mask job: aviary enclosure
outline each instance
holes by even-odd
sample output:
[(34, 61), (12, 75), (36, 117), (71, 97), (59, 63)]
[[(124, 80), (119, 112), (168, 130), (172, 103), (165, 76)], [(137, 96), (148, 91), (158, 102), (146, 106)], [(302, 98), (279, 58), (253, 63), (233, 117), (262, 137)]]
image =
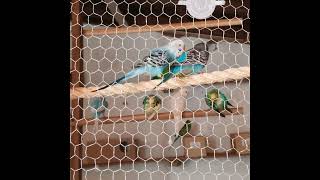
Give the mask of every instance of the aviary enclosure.
[(250, 33), (249, 0), (136, 0), (71, 0), (71, 22), (70, 99), (71, 103), (70, 132), (70, 179), (79, 180), (83, 179), (90, 180), (136, 180), (140, 179), (161, 180), (201, 180), (250, 180)]

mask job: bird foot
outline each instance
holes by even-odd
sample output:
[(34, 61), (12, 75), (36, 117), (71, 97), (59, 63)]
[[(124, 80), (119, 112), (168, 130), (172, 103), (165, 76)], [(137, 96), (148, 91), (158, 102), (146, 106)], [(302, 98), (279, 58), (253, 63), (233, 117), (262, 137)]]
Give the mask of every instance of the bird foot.
[(173, 93), (174, 91), (174, 89), (166, 89), (161, 91), (164, 93), (170, 93), (168, 92)]
[(187, 76), (183, 74), (179, 74), (177, 75), (176, 76), (176, 77), (181, 78), (183, 78)]

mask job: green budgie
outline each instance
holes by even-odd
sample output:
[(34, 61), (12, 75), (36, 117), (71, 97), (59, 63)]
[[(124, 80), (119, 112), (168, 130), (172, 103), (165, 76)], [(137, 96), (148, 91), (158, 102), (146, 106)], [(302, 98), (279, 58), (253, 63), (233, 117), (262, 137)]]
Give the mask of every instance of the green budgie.
[(230, 110), (228, 106), (230, 106), (234, 107), (228, 100), (226, 96), (220, 91), (217, 89), (211, 89), (206, 95), (205, 100), (207, 105), (211, 108), (218, 112), (221, 115), (219, 116), (225, 117), (225, 115), (221, 113), (222, 111), (226, 110), (231, 113), (232, 113), (231, 108)]
[(175, 76), (180, 78), (183, 77), (194, 74), (198, 74), (202, 72), (202, 71), (208, 63), (209, 55), (208, 49), (210, 44), (211, 45), (215, 43), (211, 42), (205, 43), (200, 43), (196, 44), (193, 48), (186, 51), (182, 53), (182, 55), (178, 58), (176, 62), (171, 65), (166, 67), (161, 74), (162, 80), (159, 84), (154, 87), (154, 89), (155, 89), (162, 84), (166, 82)]
[(143, 106), (148, 120), (152, 119), (157, 113), (161, 106), (161, 99), (158, 97), (154, 95), (148, 95), (150, 96), (146, 96), (143, 101)]
[(191, 121), (189, 120), (188, 119), (185, 123), (185, 124), (180, 130), (178, 135), (176, 136), (175, 134), (175, 138), (172, 144), (173, 144), (181, 137), (185, 135), (189, 132), (190, 132), (192, 125), (191, 126)]

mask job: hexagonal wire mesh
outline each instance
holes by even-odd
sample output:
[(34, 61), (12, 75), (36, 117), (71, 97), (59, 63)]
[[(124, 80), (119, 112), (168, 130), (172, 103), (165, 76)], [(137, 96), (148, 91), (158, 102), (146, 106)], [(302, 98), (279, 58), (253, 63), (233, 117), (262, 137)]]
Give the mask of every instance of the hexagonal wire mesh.
[[(202, 84), (165, 91), (143, 91), (133, 94), (123, 94), (111, 96), (84, 99), (82, 107), (76, 106), (71, 107), (71, 119), (79, 120), (81, 116), (88, 120), (79, 127), (70, 131), (71, 143), (71, 159), (80, 159), (80, 164), (76, 167), (71, 162), (71, 179), (80, 179), (75, 173), (81, 172), (80, 176), (85, 179), (131, 179), (226, 179), (239, 180), (249, 179), (249, 151), (250, 97), (249, 78), (244, 80), (221, 83)], [(73, 0), (71, 13), (76, 14), (73, 18), (82, 17), (82, 22), (73, 20), (72, 28), (80, 25), (79, 38), (73, 32), (70, 37), (74, 40), (82, 37), (83, 48), (72, 45), (71, 52), (80, 48), (83, 58), (75, 58), (74, 53), (70, 64), (75, 64), (83, 60), (82, 67), (75, 69), (72, 65), (71, 73), (83, 74), (82, 84), (86, 87), (103, 86), (127, 75), (131, 70), (155, 63), (155, 55), (150, 56), (155, 48), (161, 48), (178, 39), (182, 40), (185, 50), (189, 50), (199, 43), (213, 42), (208, 49), (208, 61), (194, 74), (206, 72), (221, 71), (231, 68), (249, 66), (249, 0), (228, 0), (224, 6), (217, 6), (214, 12), (206, 21), (241, 18), (242, 25), (197, 28), (197, 27), (163, 31), (143, 30), (158, 25), (162, 27), (172, 27), (174, 23), (183, 23), (204, 21), (195, 19), (189, 15), (185, 7), (177, 5), (177, 1), (163, 0), (136, 1), (130, 0), (123, 1), (99, 0), (84, 0), (79, 3)], [(150, 68), (148, 72), (139, 74), (135, 71), (135, 76), (119, 83), (148, 81), (156, 76), (149, 76), (157, 70)], [(176, 134), (180, 134), (187, 120), (191, 121), (191, 126), (186, 126), (189, 131), (173, 143)], [(182, 65), (172, 66), (171, 71), (176, 67), (196, 67), (189, 64), (200, 64), (189, 60), (195, 57), (188, 56), (184, 61), (189, 62)], [(129, 29), (117, 29), (116, 33), (112, 32), (114, 27), (125, 28), (129, 26), (144, 27), (135, 32), (127, 32)], [(175, 47), (160, 50), (170, 55)], [(150, 57), (148, 61), (141, 66), (145, 57)], [(180, 73), (189, 75), (190, 71), (178, 71)], [(183, 76), (175, 76), (171, 78), (183, 78)], [(73, 8), (78, 4), (80, 9)], [(83, 113), (80, 117), (75, 113)], [(91, 35), (87, 32), (97, 32)], [(178, 57), (183, 54), (174, 54)]]

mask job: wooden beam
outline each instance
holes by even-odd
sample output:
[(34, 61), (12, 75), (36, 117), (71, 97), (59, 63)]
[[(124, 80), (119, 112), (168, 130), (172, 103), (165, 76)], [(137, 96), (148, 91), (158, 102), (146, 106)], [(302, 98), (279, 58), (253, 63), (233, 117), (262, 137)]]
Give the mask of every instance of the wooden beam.
[(217, 41), (215, 42), (224, 40), (228, 42), (232, 42), (237, 43), (235, 42), (249, 44), (251, 43), (246, 39), (234, 38), (223, 36), (217, 36), (213, 35), (205, 34), (190, 32), (179, 30), (176, 31), (166, 31), (162, 33), (162, 34), (166, 36), (179, 38), (184, 37), (193, 37), (207, 39)]
[[(71, 56), (72, 60), (71, 65), (71, 74), (70, 85), (72, 89), (76, 87), (80, 87), (82, 83), (81, 84), (82, 76), (81, 78), (82, 66), (82, 61), (81, 52), (83, 44), (82, 39), (81, 29), (82, 18), (80, 17), (80, 13), (82, 10), (82, 4), (80, 0), (72, 0), (71, 12), (72, 24), (71, 34), (72, 42), (72, 49)], [(82, 155), (82, 151), (81, 134), (82, 128), (80, 127), (71, 126), (70, 129), (71, 140), (70, 147), (70, 179), (75, 180), (82, 180), (81, 159)], [(72, 99), (71, 106), (73, 109), (73, 117), (78, 120), (82, 118), (82, 109), (80, 108), (83, 104), (83, 99), (73, 100)]]
[(110, 86), (107, 88), (102, 90), (96, 91), (100, 87), (93, 87), (83, 88), (85, 87), (71, 89), (70, 94), (71, 99), (86, 98), (90, 98), (100, 96), (112, 96), (122, 94), (132, 94), (142, 92), (158, 90), (162, 90), (175, 89), (183, 87), (191, 86), (206, 85), (210, 85), (216, 83), (223, 83), (241, 80), (250, 78), (250, 67), (246, 66), (236, 68), (231, 68), (221, 71), (215, 71), (208, 73), (203, 73), (192, 75), (182, 78), (173, 78), (169, 80), (165, 83), (155, 89), (156, 85), (160, 83), (161, 79), (157, 79), (148, 81), (143, 81), (136, 83), (131, 83), (117, 84)]
[[(102, 165), (106, 164), (110, 165), (117, 164), (143, 163), (150, 162), (156, 162), (165, 161), (170, 163), (176, 160), (184, 161), (192, 159), (200, 159), (198, 158), (188, 158), (184, 156), (179, 156), (177, 157), (170, 157), (152, 158), (153, 157), (147, 158), (142, 158), (140, 157), (135, 160), (130, 161), (112, 162), (112, 163), (107, 159), (101, 159), (98, 161), (96, 161), (97, 166), (98, 165)], [(233, 150), (229, 151), (223, 152), (213, 152), (207, 153), (207, 156), (203, 158), (218, 158), (225, 157), (240, 156), (250, 155), (248, 154), (243, 155)], [(83, 167), (86, 168), (88, 168), (94, 166), (96, 165), (90, 161), (85, 162), (87, 163), (83, 163)]]
[(220, 27), (225, 26), (242, 25), (242, 19), (238, 18), (233, 18), (235, 19), (212, 20), (204, 21), (200, 21), (184, 23), (174, 23), (163, 25), (164, 24), (151, 25), (139, 26), (119, 27), (97, 28), (84, 30), (83, 33), (85, 36), (100, 35), (118, 34), (129, 33), (147, 32), (156, 31), (163, 31), (178, 30), (193, 29), (197, 28)]
[[(145, 114), (136, 114), (138, 115), (119, 116), (115, 116), (107, 118), (101, 119), (100, 125), (101, 124), (108, 124), (119, 123), (132, 122), (143, 121), (147, 120)], [(213, 110), (198, 110), (196, 111), (187, 111), (183, 112), (182, 117), (185, 118), (208, 117), (206, 116), (217, 116), (220, 114)], [(167, 112), (163, 113), (159, 113), (151, 119), (151, 121), (156, 120), (167, 120), (172, 119), (174, 118), (173, 113)], [(82, 119), (80, 120), (71, 122), (71, 126), (76, 126), (80, 127), (86, 125), (90, 125), (94, 124), (95, 120), (93, 119)], [(236, 108), (231, 108), (232, 114), (227, 111), (223, 112), (224, 115), (238, 115), (243, 114), (243, 107), (240, 107)]]

